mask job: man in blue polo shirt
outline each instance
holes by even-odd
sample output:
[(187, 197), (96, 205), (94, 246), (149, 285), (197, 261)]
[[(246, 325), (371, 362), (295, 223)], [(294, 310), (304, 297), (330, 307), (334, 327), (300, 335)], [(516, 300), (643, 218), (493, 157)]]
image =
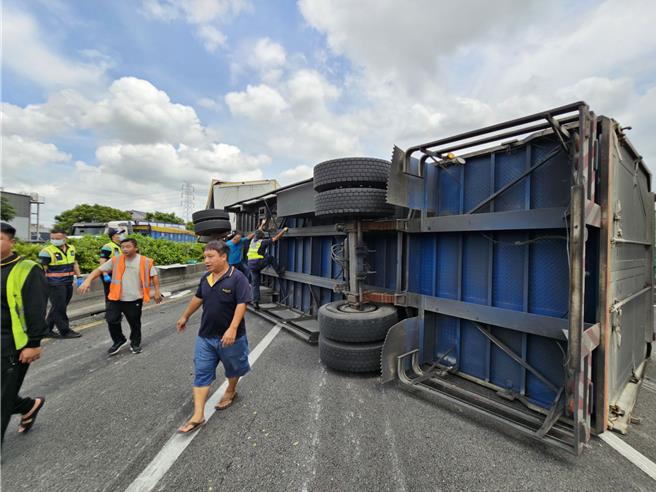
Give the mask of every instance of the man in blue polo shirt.
[(205, 422), (204, 409), (211, 385), (216, 376), (216, 367), (222, 361), (229, 385), (215, 409), (224, 410), (232, 404), (237, 396), (236, 390), (239, 379), (251, 369), (248, 360), (249, 349), (244, 318), (247, 303), (251, 302), (251, 289), (247, 279), (238, 269), (228, 263), (229, 249), (224, 241), (211, 241), (205, 245), (204, 262), (209, 272), (202, 277), (196, 293), (177, 323), (177, 329), (180, 333), (186, 328), (186, 324), (191, 315), (202, 305), (203, 309), (200, 328), (195, 347), (194, 358), (194, 379), (193, 390), (194, 412), (189, 421), (179, 428), (179, 432), (188, 433), (197, 429)]
[[(252, 240), (256, 233), (256, 232), (250, 233), (247, 237), (243, 237), (240, 233), (235, 231), (230, 234), (226, 237), (226, 242), (230, 250), (228, 262), (230, 266), (234, 266), (246, 276), (250, 281), (250, 273), (248, 268), (245, 264), (243, 256), (243, 250), (245, 245)], [(257, 230), (258, 231), (262, 230), (267, 220), (263, 220)]]

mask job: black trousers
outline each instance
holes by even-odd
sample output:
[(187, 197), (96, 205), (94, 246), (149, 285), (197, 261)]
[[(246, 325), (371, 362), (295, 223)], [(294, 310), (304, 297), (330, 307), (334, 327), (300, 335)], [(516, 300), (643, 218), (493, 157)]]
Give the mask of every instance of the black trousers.
[(10, 356), (2, 356), (1, 369), (1, 409), (2, 441), (4, 440), (4, 435), (13, 414), (27, 414), (35, 404), (35, 399), (18, 396), (29, 366), (29, 364), (19, 363), (17, 354)]
[(135, 345), (141, 345), (141, 319), (143, 299), (132, 301), (107, 301), (107, 307), (105, 315), (111, 338), (114, 343), (123, 343), (126, 339), (122, 332), (121, 323), (122, 315), (124, 315), (130, 327), (130, 341)]
[(281, 270), (275, 258), (268, 255), (263, 258), (255, 261), (249, 261), (248, 265), (252, 280), (252, 294), (254, 303), (259, 303), (260, 299), (261, 271), (268, 266), (272, 266), (275, 271), (280, 275)]
[(69, 320), (67, 313), (67, 307), (73, 294), (73, 284), (68, 285), (48, 285), (48, 292), (51, 307), (46, 319), (48, 328), (51, 332), (56, 325), (61, 335), (70, 331)]

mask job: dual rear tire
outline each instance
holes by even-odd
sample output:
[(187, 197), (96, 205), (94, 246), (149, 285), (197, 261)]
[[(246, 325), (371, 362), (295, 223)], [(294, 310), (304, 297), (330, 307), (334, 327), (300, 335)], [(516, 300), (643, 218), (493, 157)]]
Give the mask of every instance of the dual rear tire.
[(326, 366), (337, 371), (356, 373), (368, 373), (380, 371), (381, 351), (387, 332), (398, 320), (397, 312), (395, 306), (368, 304), (360, 311), (350, 307), (344, 300), (323, 305), (319, 310), (318, 317), (320, 330), (319, 345), (319, 357)]

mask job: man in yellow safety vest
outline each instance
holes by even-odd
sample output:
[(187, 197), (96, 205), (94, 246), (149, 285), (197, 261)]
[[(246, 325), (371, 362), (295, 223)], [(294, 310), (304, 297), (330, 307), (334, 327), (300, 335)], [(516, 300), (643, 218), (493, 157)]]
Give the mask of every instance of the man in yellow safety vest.
[(30, 398), (18, 396), (30, 363), (41, 357), (40, 341), (47, 333), (47, 326), (45, 318), (47, 303), (47, 284), (43, 271), (37, 263), (23, 258), (13, 252), (16, 230), (8, 223), (0, 222), (1, 277), (2, 281), (1, 294), (1, 401), (2, 441), (13, 413), (22, 415), (18, 431), (23, 434), (30, 430), (45, 402), (45, 397)]
[[(74, 277), (80, 275), (80, 269), (76, 260), (76, 251), (74, 246), (67, 244), (67, 236), (64, 230), (56, 228), (50, 234), (51, 242), (39, 254), (39, 261), (44, 267), (48, 284), (48, 294), (51, 305), (47, 318), (48, 327), (50, 331), (49, 336), (56, 338), (77, 338), (82, 335), (70, 328), (67, 312), (67, 307), (72, 297)], [(58, 332), (54, 330), (56, 325)]]
[(274, 257), (267, 252), (270, 245), (276, 242), (289, 230), (286, 227), (280, 231), (272, 239), (265, 239), (263, 230), (259, 229), (255, 232), (254, 237), (251, 241), (247, 254), (248, 266), (251, 273), (253, 293), (253, 308), (259, 309), (260, 294), (261, 272), (266, 266), (272, 266), (279, 276), (283, 273), (282, 269), (277, 264)]

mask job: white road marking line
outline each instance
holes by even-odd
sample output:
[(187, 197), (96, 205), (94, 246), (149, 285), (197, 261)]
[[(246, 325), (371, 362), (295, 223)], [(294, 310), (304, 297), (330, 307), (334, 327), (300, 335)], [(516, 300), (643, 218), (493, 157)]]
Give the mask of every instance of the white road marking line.
[(632, 463), (643, 471), (654, 480), (656, 480), (656, 464), (610, 431), (607, 431), (598, 436), (604, 441), (621, 454)]
[[(203, 432), (201, 428), (200, 430), (188, 435), (176, 433), (168, 440), (160, 451), (134, 481), (127, 487), (126, 492), (148, 492), (152, 490), (171, 467), (186, 448), (196, 436)], [(276, 324), (258, 344), (249, 355), (249, 362), (252, 366), (269, 345), (281, 329), (280, 324)], [(205, 410), (206, 424), (216, 411), (214, 407), (218, 402), (226, 389), (228, 384), (226, 380), (210, 397), (206, 403)]]
[(176, 293), (177, 294), (170, 295), (170, 294), (166, 297), (169, 299), (173, 299), (181, 297), (191, 293), (191, 290), (187, 289)]
[(646, 378), (644, 378), (642, 384), (643, 387), (648, 390), (652, 392), (656, 393), (656, 383)]

